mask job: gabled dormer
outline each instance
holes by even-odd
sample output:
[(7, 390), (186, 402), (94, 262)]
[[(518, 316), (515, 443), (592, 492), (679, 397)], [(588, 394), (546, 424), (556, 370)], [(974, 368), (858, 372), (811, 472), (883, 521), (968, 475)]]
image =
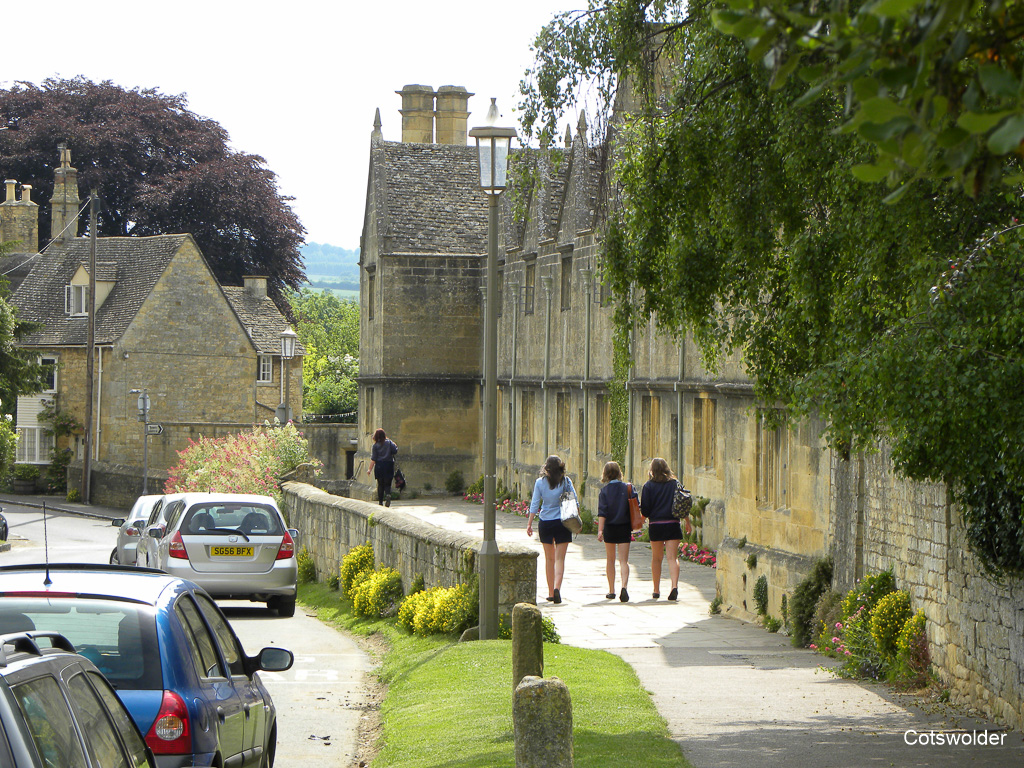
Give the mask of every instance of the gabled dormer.
[[(89, 273), (87, 264), (82, 263), (78, 268), (65, 288), (65, 313), (71, 316), (85, 316), (88, 310)], [(96, 310), (98, 311), (116, 284), (117, 272), (117, 264), (113, 262), (96, 262)]]

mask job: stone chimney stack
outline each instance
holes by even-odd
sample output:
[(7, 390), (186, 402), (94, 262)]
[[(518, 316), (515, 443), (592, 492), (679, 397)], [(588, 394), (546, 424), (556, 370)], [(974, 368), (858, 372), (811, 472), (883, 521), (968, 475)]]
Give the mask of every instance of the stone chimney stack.
[(249, 295), (254, 298), (261, 299), (267, 297), (267, 277), (263, 276), (244, 276), (243, 279), (244, 288)]
[(60, 153), (60, 166), (54, 170), (54, 191), (50, 202), (51, 212), (51, 226), (50, 239), (58, 242), (67, 242), (76, 237), (78, 233), (78, 213), (81, 203), (79, 196), (77, 181), (77, 169), (71, 167), (70, 150), (63, 143), (58, 146)]
[(435, 126), (436, 144), (465, 146), (467, 142), (468, 100), (473, 95), (461, 86), (446, 85), (440, 87), (436, 93)]
[(409, 84), (396, 93), (402, 97), (402, 108), (399, 112), (402, 116), (402, 142), (407, 143), (433, 143), (434, 93), (432, 86)]
[(21, 199), (15, 200), (16, 180), (7, 179), (6, 184), (6, 199), (0, 206), (0, 242), (4, 243), (19, 242), (18, 252), (36, 253), (38, 249), (38, 205), (31, 200), (31, 185), (23, 185)]

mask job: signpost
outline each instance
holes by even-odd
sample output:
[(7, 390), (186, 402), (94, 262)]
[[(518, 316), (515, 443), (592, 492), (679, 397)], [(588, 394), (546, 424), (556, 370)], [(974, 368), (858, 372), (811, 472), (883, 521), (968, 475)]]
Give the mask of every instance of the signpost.
[(138, 394), (137, 404), (138, 412), (138, 420), (144, 424), (144, 447), (143, 484), (142, 495), (147, 495), (148, 491), (148, 437), (150, 434), (157, 435), (161, 434), (163, 430), (162, 424), (149, 424), (150, 398), (146, 389), (131, 389), (130, 394)]

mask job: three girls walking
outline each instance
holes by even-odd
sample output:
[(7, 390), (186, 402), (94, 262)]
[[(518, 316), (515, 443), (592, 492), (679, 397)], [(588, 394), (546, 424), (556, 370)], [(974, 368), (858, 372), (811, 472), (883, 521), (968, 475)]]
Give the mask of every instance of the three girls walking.
[[(678, 555), (685, 525), (687, 535), (692, 531), (687, 517), (681, 522), (673, 514), (677, 478), (663, 458), (656, 458), (651, 461), (648, 477), (639, 495), (640, 512), (647, 520), (652, 553), (653, 599), (660, 598), (662, 563), (667, 553), (671, 588), (667, 598), (672, 602), (678, 599), (679, 562)], [(540, 476), (535, 483), (527, 524), (527, 535), (533, 536), (533, 517), (540, 514), (539, 533), (544, 549), (546, 577), (549, 601), (560, 604), (565, 555), (572, 536), (561, 522), (560, 506), (563, 494), (577, 495), (570, 479), (565, 473), (565, 464), (557, 455), (548, 456)], [(607, 599), (615, 599), (616, 562), (620, 575), (619, 600), (626, 603), (629, 599), (627, 588), (630, 572), (628, 559), (632, 533), (629, 500), (631, 489), (622, 479), (621, 467), (613, 460), (605, 465), (602, 477), (603, 486), (598, 498), (597, 539), (605, 544), (606, 552), (605, 572), (608, 584)]]

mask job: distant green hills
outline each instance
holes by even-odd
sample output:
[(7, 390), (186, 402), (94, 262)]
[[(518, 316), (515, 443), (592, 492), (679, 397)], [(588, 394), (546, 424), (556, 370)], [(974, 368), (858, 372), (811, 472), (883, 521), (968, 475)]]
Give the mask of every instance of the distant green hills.
[(300, 249), (305, 265), (306, 273), (311, 284), (322, 282), (340, 282), (353, 284), (354, 288), (358, 289), (359, 275), (359, 269), (358, 265), (359, 249), (346, 249), (327, 244), (311, 242), (306, 244)]
[(315, 289), (330, 291), (339, 298), (357, 300), (359, 288), (359, 250), (342, 248), (327, 244), (309, 242), (300, 249), (305, 265), (308, 285)]

